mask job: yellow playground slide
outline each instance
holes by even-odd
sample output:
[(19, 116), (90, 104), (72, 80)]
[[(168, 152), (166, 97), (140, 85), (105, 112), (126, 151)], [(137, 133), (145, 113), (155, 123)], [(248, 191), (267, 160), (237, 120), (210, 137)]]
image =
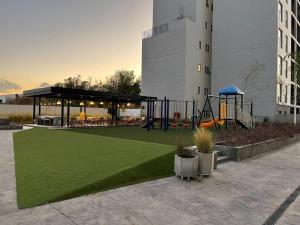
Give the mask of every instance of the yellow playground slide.
[(205, 123), (201, 123), (200, 126), (202, 128), (210, 128), (214, 126), (215, 124), (216, 123), (222, 126), (223, 126), (225, 122), (224, 120), (220, 120), (218, 116), (217, 118), (214, 119), (216, 120), (212, 120), (209, 122)]
[(215, 123), (222, 126), (225, 124), (225, 119), (227, 118), (228, 108), (226, 103), (221, 103), (220, 114), (222, 119), (218, 118), (220, 117), (215, 118), (215, 120), (211, 120), (210, 122), (202, 123), (200, 125), (201, 128), (210, 128), (214, 126), (215, 124)]

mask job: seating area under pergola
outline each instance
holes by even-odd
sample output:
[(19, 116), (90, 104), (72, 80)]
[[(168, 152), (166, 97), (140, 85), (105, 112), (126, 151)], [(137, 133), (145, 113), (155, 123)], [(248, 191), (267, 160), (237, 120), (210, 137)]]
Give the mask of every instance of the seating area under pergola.
[[(56, 116), (56, 118), (59, 118), (59, 126), (80, 126), (80, 123), (75, 124), (71, 122), (70, 111), (70, 107), (80, 107), (80, 111), (86, 117), (80, 120), (84, 124), (87, 120), (86, 113), (86, 109), (88, 105), (95, 104), (102, 105), (107, 107), (110, 118), (104, 121), (94, 120), (89, 120), (96, 125), (100, 122), (104, 125), (118, 125), (118, 119), (118, 110), (121, 106), (132, 105), (141, 107), (143, 102), (157, 99), (156, 97), (144, 96), (135, 96), (121, 95), (113, 93), (97, 91), (87, 90), (74, 89), (58, 87), (44, 87), (46, 88), (41, 88), (24, 91), (24, 96), (33, 98), (33, 123), (36, 124), (38, 119), (42, 117), (42, 107), (44, 107), (42, 103), (42, 99), (53, 99), (57, 102), (56, 106), (60, 106), (60, 116)], [(78, 102), (77, 106), (74, 102)], [(51, 119), (50, 115), (47, 117)]]

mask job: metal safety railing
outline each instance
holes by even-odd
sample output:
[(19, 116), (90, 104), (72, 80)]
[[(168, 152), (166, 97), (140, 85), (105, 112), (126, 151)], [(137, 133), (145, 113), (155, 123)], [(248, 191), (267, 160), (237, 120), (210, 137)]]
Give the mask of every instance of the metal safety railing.
[(160, 34), (168, 31), (169, 29), (169, 24), (167, 23), (165, 24), (163, 24), (159, 26), (152, 28), (143, 32), (143, 39), (149, 38)]
[(240, 106), (238, 106), (237, 109), (237, 120), (238, 120), (242, 123), (249, 128), (255, 128), (255, 120), (252, 116), (245, 112), (244, 112)]

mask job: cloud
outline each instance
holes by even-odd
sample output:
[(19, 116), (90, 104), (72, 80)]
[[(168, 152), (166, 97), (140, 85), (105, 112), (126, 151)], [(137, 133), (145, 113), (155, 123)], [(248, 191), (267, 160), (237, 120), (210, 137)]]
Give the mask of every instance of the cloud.
[(45, 82), (41, 83), (38, 87), (39, 88), (48, 87), (52, 85), (48, 84), (50, 83)]
[(19, 91), (23, 90), (22, 89), (18, 84), (14, 83), (2, 78), (0, 78), (0, 93), (9, 93)]

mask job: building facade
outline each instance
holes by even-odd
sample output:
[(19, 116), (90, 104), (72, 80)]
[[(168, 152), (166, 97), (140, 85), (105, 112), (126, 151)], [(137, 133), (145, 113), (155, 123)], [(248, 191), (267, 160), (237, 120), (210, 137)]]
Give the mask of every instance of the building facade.
[(300, 49), (300, 0), (243, 0), (239, 1), (233, 0), (184, 0), (154, 0), (153, 27), (152, 31), (144, 33), (142, 63), (142, 91), (144, 95), (148, 95), (181, 100), (197, 100), (200, 109), (207, 93), (217, 94), (220, 89), (229, 85), (235, 85), (241, 88), (245, 93), (246, 103), (254, 102), (254, 115), (259, 119), (275, 119), (292, 121), (295, 113), (299, 114), (300, 106), (300, 89), (296, 82), (296, 76), (291, 72), (295, 66), (294, 56)]
[[(231, 0), (224, 1), (220, 0), (214, 0), (215, 7), (213, 16), (214, 20), (212, 67), (212, 90), (215, 91), (224, 86), (232, 84), (242, 87), (249, 99), (254, 102), (254, 113), (257, 117), (262, 118), (278, 119), (291, 118), (294, 112), (296, 95), (299, 90), (291, 73), (294, 63), (291, 56), (299, 50), (300, 31), (300, 27), (298, 19), (300, 16), (300, 8), (298, 0), (277, 0), (275, 1), (263, 0), (239, 1)], [(298, 113), (300, 109), (295, 109)]]
[(195, 100), (201, 104), (211, 89), (211, 73), (212, 29), (212, 12), (213, 7), (212, 0), (154, 0), (153, 3), (154, 8), (153, 13), (153, 27), (151, 30), (144, 32), (142, 62), (142, 94), (153, 96), (160, 98), (168, 97), (169, 99), (187, 101)]

